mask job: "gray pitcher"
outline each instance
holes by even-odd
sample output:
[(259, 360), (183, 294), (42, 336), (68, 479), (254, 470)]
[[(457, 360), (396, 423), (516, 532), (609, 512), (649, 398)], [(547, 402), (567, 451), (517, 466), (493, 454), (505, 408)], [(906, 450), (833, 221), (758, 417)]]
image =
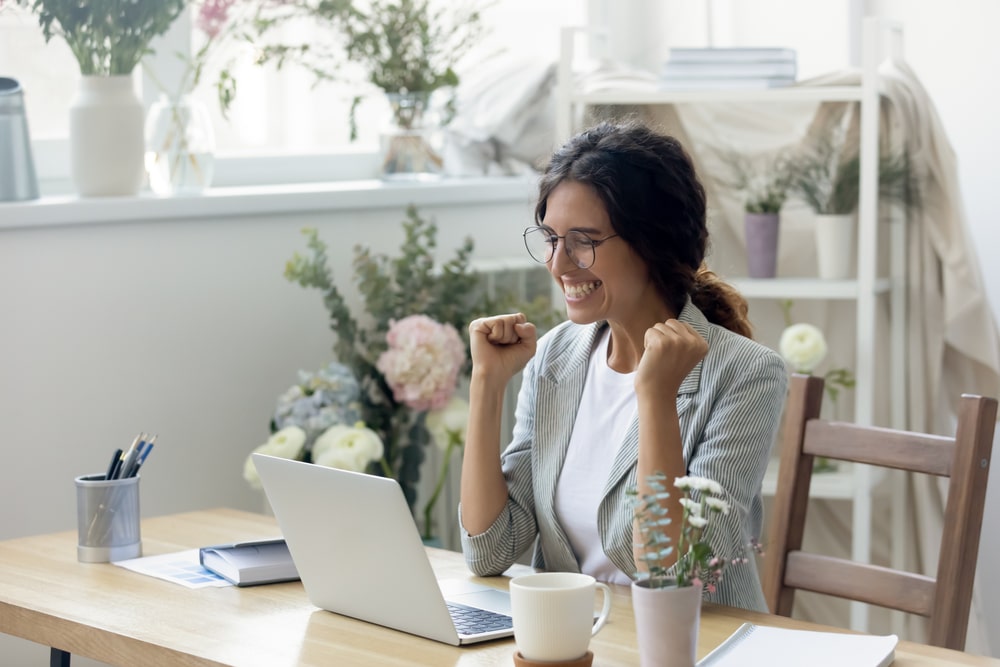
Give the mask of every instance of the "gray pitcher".
[(18, 81), (12, 78), (0, 77), (0, 201), (13, 201), (35, 199), (39, 197), (38, 187), (31, 149), (22, 90)]

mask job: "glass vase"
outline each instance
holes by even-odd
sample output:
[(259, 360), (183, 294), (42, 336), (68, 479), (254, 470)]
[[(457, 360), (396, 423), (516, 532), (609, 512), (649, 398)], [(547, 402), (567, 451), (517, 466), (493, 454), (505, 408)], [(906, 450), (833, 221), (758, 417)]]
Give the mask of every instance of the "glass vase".
[(154, 193), (161, 195), (193, 195), (200, 194), (211, 185), (214, 169), (215, 137), (209, 113), (204, 104), (188, 95), (172, 98), (163, 94), (151, 107), (147, 117), (145, 131), (146, 153), (145, 160), (150, 186)]
[(431, 180), (440, 178), (443, 174), (443, 159), (433, 144), (437, 130), (436, 123), (430, 121), (428, 111), (429, 93), (386, 93), (390, 105), (392, 122), (381, 135), (382, 166), (381, 171), (383, 180)]

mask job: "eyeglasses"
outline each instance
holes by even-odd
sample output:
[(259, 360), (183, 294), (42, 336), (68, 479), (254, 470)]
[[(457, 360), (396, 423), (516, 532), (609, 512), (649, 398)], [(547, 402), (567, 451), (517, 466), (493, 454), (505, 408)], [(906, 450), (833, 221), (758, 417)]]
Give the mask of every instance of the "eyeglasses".
[(613, 234), (601, 239), (593, 239), (582, 231), (572, 230), (563, 236), (554, 234), (550, 229), (540, 226), (526, 228), (523, 234), (525, 245), (529, 254), (535, 261), (546, 264), (551, 261), (560, 239), (564, 240), (564, 249), (567, 255), (576, 266), (582, 269), (590, 268), (595, 260), (595, 248), (610, 239), (619, 235)]

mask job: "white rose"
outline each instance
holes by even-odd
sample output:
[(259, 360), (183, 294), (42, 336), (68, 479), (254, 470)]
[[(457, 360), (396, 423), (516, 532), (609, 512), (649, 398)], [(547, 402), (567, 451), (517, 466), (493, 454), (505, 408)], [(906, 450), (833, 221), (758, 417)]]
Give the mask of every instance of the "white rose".
[(364, 472), (370, 462), (380, 459), (383, 455), (384, 449), (382, 441), (375, 432), (365, 427), (361, 421), (353, 427), (342, 424), (334, 425), (317, 438), (313, 446), (313, 460), (315, 464), (359, 472)]
[(469, 414), (469, 405), (463, 398), (453, 397), (444, 407), (427, 413), (426, 424), (428, 430), (438, 447), (443, 450), (447, 448), (449, 440), (453, 437), (457, 439), (458, 444), (464, 443), (466, 437)]
[(782, 334), (779, 345), (780, 353), (796, 372), (809, 373), (823, 360), (827, 352), (827, 344), (821, 331), (811, 324), (799, 323), (787, 327)]
[[(299, 459), (306, 439), (306, 434), (302, 429), (296, 426), (289, 426), (273, 434), (267, 442), (255, 448), (252, 453), (260, 453), (290, 459)], [(245, 480), (255, 489), (263, 489), (253, 460), (252, 455), (245, 460), (243, 475)]]

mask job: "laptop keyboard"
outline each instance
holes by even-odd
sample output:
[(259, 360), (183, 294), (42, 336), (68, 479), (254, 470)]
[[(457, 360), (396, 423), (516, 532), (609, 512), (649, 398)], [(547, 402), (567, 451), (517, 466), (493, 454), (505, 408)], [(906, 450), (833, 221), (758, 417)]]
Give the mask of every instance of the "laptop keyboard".
[(512, 620), (510, 616), (482, 609), (451, 602), (447, 602), (447, 606), (459, 635), (472, 635), (487, 632), (512, 628)]

